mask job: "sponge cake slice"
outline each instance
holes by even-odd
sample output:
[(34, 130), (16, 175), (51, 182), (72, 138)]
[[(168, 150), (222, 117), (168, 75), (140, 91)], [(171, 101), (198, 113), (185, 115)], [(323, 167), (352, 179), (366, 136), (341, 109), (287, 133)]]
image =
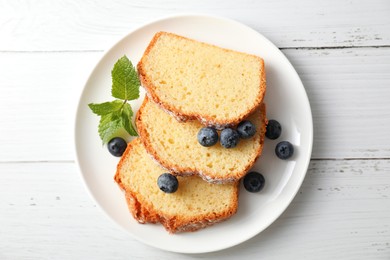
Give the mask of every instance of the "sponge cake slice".
[(222, 183), (236, 181), (243, 177), (253, 165), (262, 152), (266, 127), (265, 105), (263, 104), (253, 113), (248, 118), (256, 127), (256, 132), (254, 136), (249, 139), (241, 139), (235, 148), (227, 149), (223, 147), (218, 143), (214, 146), (208, 147), (201, 146), (198, 142), (197, 137), (198, 132), (204, 126), (196, 120), (188, 121), (184, 123), (179, 122), (163, 110), (156, 104), (146, 97), (138, 112), (136, 118), (136, 123), (140, 137), (146, 149), (161, 165), (177, 175), (199, 175), (207, 181)]
[(114, 179), (124, 191), (129, 209), (136, 220), (140, 223), (162, 223), (168, 232), (173, 233), (184, 231), (194, 231), (209, 226), (227, 219), (236, 213), (238, 205), (238, 182), (220, 185), (206, 182), (197, 176), (178, 177), (179, 185), (178, 190), (174, 193), (165, 193), (158, 188), (157, 181), (158, 177), (167, 171), (152, 160), (150, 156), (146, 151), (141, 141), (137, 138), (130, 142), (117, 167), (117, 171)]
[(170, 33), (160, 32), (154, 36), (137, 66), (141, 82), (153, 101), (159, 104), (178, 119), (184, 121), (191, 119), (197, 119), (205, 125), (212, 126), (219, 129), (237, 124), (257, 108), (261, 103), (265, 94), (266, 87), (264, 62), (260, 57), (222, 48)]

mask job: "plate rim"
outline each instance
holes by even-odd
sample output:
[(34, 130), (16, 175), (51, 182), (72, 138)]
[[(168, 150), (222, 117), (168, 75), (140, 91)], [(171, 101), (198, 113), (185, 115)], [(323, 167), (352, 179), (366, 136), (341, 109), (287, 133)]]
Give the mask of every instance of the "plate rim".
[[(199, 254), (219, 251), (236, 246), (255, 237), (267, 229), (284, 213), (298, 193), (306, 176), (311, 158), (313, 146), (313, 142), (314, 130), (312, 112), (309, 99), (305, 88), (299, 75), (289, 60), (281, 50), (272, 42), (261, 33), (243, 23), (237, 21), (233, 19), (218, 15), (199, 13), (188, 12), (161, 16), (158, 18), (147, 21), (137, 26), (125, 34), (118, 38), (97, 58), (97, 61), (87, 75), (86, 79), (78, 95), (77, 103), (74, 115), (73, 126), (73, 138), (74, 156), (78, 171), (84, 186), (92, 200), (98, 205), (99, 210), (103, 211), (105, 216), (118, 226), (133, 238), (149, 246), (170, 252), (192, 254)], [(129, 37), (133, 34), (149, 26), (160, 23), (164, 21), (183, 18), (203, 18), (217, 20), (235, 24), (258, 35), (271, 46), (280, 53), (289, 69), (293, 72), (296, 79), (300, 84), (302, 88), (300, 88), (304, 98), (305, 106), (309, 109), (306, 111), (310, 116), (306, 119), (310, 120), (307, 125), (311, 127), (307, 129), (310, 135), (305, 138), (308, 142), (308, 153), (305, 159), (302, 163), (303, 172), (293, 193), (277, 214), (272, 217), (262, 230), (255, 230), (247, 236), (232, 243), (217, 246), (212, 249), (202, 251), (198, 250), (191, 251), (189, 250), (176, 250), (168, 249), (150, 242), (130, 232), (123, 226), (113, 219), (107, 211), (95, 197), (91, 189), (88, 185), (84, 174), (82, 170), (79, 158), (79, 153), (77, 149), (77, 138), (78, 116), (83, 97), (85, 93), (87, 85), (93, 74), (100, 64), (108, 54)]]

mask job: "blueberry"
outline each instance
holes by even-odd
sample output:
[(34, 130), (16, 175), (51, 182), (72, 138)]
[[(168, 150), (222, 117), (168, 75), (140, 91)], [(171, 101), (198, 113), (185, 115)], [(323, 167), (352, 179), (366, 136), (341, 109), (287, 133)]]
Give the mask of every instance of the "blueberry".
[(126, 149), (127, 145), (126, 141), (122, 138), (118, 137), (115, 137), (108, 142), (107, 146), (109, 151), (112, 155), (120, 158)]
[(245, 121), (240, 122), (237, 127), (237, 131), (241, 139), (247, 139), (254, 136), (256, 132), (256, 128), (254, 124), (251, 122), (247, 120), (243, 120)]
[(218, 134), (216, 130), (216, 129), (209, 127), (205, 127), (199, 130), (197, 137), (198, 141), (202, 146), (209, 147), (215, 145), (218, 141)]
[(176, 176), (173, 175), (169, 173), (162, 173), (158, 178), (157, 183), (160, 189), (161, 190), (166, 193), (173, 193), (177, 191), (178, 187), (179, 184), (177, 179)]
[(283, 142), (280, 142), (276, 145), (275, 152), (278, 158), (279, 157), (281, 159), (286, 159), (290, 158), (293, 154), (294, 152), (294, 148), (292, 144), (290, 142), (286, 141), (281, 141)]
[(249, 172), (249, 173), (245, 175), (243, 182), (245, 189), (250, 192), (259, 192), (264, 187), (265, 183), (265, 179), (263, 175), (257, 172)]
[(274, 140), (280, 137), (282, 129), (280, 124), (278, 121), (274, 120), (269, 120), (266, 129), (266, 137), (272, 140)]
[(223, 147), (228, 148), (235, 148), (239, 141), (239, 135), (237, 131), (233, 129), (229, 128), (226, 128), (221, 131), (220, 142)]

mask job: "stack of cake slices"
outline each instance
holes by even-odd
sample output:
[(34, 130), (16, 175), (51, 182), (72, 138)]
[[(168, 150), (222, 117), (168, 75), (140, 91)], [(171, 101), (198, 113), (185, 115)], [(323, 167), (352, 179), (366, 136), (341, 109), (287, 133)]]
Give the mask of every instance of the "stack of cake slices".
[[(182, 231), (194, 231), (227, 219), (237, 212), (238, 205), (239, 181), (252, 167), (262, 152), (267, 120), (263, 100), (266, 88), (264, 61), (256, 56), (222, 48), (166, 32), (159, 32), (154, 36), (137, 66), (140, 80), (147, 93), (135, 119), (139, 137), (130, 142), (118, 165), (115, 180), (124, 191), (130, 211), (136, 220), (141, 223), (161, 223), (170, 234)], [(248, 139), (241, 139), (236, 147), (227, 149), (218, 143), (210, 147), (204, 147), (198, 142), (197, 135), (200, 129), (207, 126), (220, 130), (229, 127), (234, 128), (243, 120), (250, 120), (256, 127), (256, 134)], [(165, 193), (157, 186), (157, 179), (163, 172), (177, 176), (179, 184), (178, 190), (173, 193)]]

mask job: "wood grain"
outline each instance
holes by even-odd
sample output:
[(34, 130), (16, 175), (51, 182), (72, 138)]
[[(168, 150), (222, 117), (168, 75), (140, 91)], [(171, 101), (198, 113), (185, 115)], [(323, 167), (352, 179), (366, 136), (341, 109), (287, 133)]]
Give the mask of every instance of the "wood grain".
[[(0, 141), (2, 145), (0, 152), (0, 161), (37, 161), (60, 160), (73, 160), (73, 126), (77, 103), (87, 77), (101, 53), (76, 53), (0, 53), (0, 71), (4, 71), (0, 79), (0, 106), (3, 122), (0, 128)], [(18, 152), (9, 152), (16, 148)]]
[(277, 0), (255, 1), (250, 0), (236, 1), (225, 1), (221, 0), (213, 1), (202, 0), (192, 1), (157, 1), (153, 0), (115, 1), (49, 1), (21, 0), (23, 1), (2, 1), (0, 11), (0, 51), (52, 51), (75, 50), (105, 50), (130, 31), (157, 18), (180, 13), (198, 13), (218, 15), (234, 19), (245, 24), (262, 33), (281, 48), (310, 47), (371, 46), (390, 46), (390, 2), (386, 0), (347, 0), (313, 1), (308, 0), (290, 1)]
[[(329, 49), (325, 50), (311, 49), (283, 50), (300, 75), (309, 97), (314, 121), (314, 139), (313, 158), (390, 158), (390, 150), (388, 139), (390, 128), (390, 107), (388, 87), (390, 83), (390, 48), (358, 48), (354, 49)], [(37, 53), (0, 53), (0, 71), (6, 72), (0, 79), (0, 110), (4, 112), (2, 118), (5, 122), (0, 129), (0, 142), (3, 146), (0, 150), (0, 161), (44, 161), (73, 160), (73, 119), (78, 98), (89, 72), (102, 54), (98, 52)], [(10, 153), (14, 147), (31, 147), (31, 149), (20, 149), (15, 153)]]
[[(310, 164), (307, 176), (297, 196), (283, 215), (264, 232), (243, 244), (220, 252), (199, 255), (195, 258), (253, 259), (255, 255), (265, 255), (269, 259), (337, 259), (386, 259), (390, 254), (390, 225), (389, 221), (390, 211), (390, 160), (314, 160)], [(103, 259), (191, 259), (196, 257), (164, 252), (147, 246), (135, 240), (126, 232), (119, 228), (100, 211), (89, 197), (82, 183), (76, 166), (72, 163), (0, 163), (0, 221), (2, 228), (0, 235), (0, 259), (80, 259), (84, 258)]]
[(355, 49), (337, 49), (283, 50), (292, 63), (302, 80), (309, 98), (313, 115), (314, 125), (314, 145), (312, 158), (390, 158), (390, 148), (388, 134), (390, 130), (389, 86), (390, 82), (390, 48), (359, 48)]
[[(0, 259), (199, 259), (390, 259), (390, 145), (388, 135), (390, 131), (390, 73), (390, 2), (386, 0), (336, 0), (322, 1), (244, 0), (240, 1), (224, 0), (166, 0), (98, 1), (0, 0), (0, 207)], [(106, 217), (90, 197), (85, 189), (74, 161), (73, 146), (73, 123), (76, 104), (88, 75), (105, 50), (133, 29), (160, 17), (188, 12), (216, 15), (234, 19), (251, 27), (271, 40), (284, 52), (301, 77), (310, 101), (314, 120), (314, 142), (312, 158), (307, 175), (298, 194), (280, 218), (261, 234), (238, 246), (219, 252), (197, 255), (176, 254), (155, 249), (138, 242)]]

